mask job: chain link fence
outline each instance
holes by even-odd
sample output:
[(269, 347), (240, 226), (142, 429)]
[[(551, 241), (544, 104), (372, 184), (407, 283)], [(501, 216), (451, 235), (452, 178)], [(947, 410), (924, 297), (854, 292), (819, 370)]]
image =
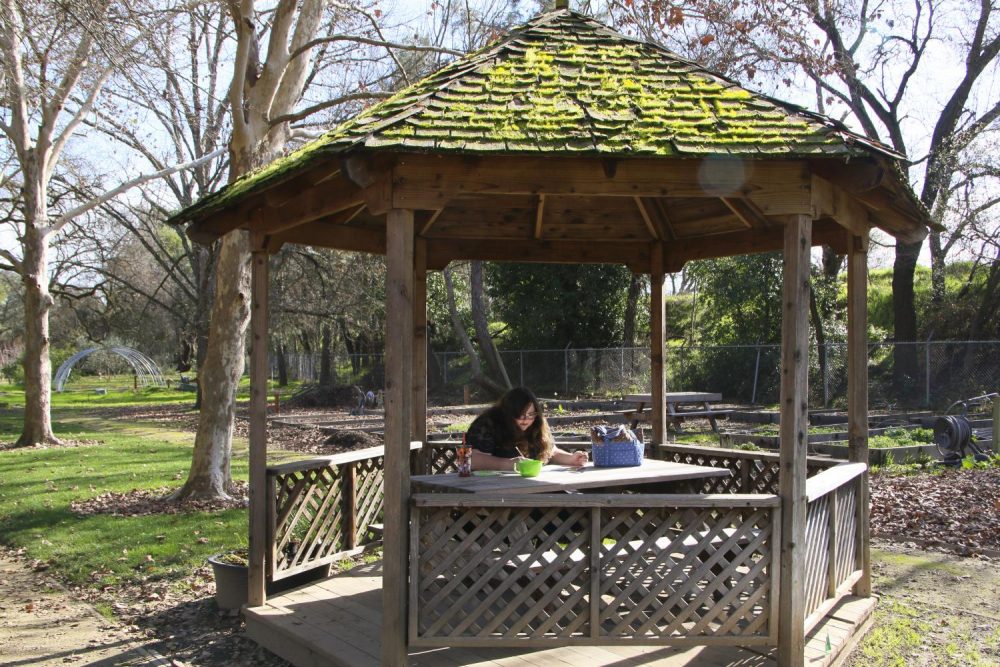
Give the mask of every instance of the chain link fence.
[[(951, 402), (1000, 389), (1000, 341), (928, 341), (900, 343), (873, 343), (869, 345), (869, 405), (873, 408), (903, 406), (944, 408)], [(638, 348), (570, 348), (551, 350), (501, 350), (501, 357), (512, 384), (528, 386), (541, 396), (618, 395), (649, 391), (649, 349)], [(721, 393), (726, 402), (754, 405), (777, 405), (780, 388), (780, 345), (749, 345), (717, 346), (674, 346), (667, 348), (665, 357), (667, 384), (669, 391), (707, 391)], [(810, 407), (845, 407), (847, 388), (847, 343), (832, 343), (810, 349)], [(428, 361), (428, 387), (433, 397), (462, 397), (464, 387), (473, 380), (468, 357), (463, 352), (431, 352)], [(331, 374), (336, 384), (355, 384), (369, 390), (384, 386), (384, 360), (381, 354), (341, 355), (332, 359)], [(320, 375), (319, 355), (289, 354), (286, 358), (289, 379), (316, 382)], [(905, 394), (894, 387), (894, 365), (899, 354), (907, 354), (915, 360), (916, 374), (903, 380)], [(271, 354), (271, 377), (277, 379), (277, 359)]]

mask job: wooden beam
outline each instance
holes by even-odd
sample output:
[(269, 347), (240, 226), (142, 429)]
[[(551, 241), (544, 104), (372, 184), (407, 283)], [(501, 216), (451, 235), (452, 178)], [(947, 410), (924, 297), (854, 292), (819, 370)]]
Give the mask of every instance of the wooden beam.
[(812, 217), (817, 218), (829, 217), (834, 219), (845, 228), (858, 235), (867, 235), (872, 224), (868, 210), (861, 204), (850, 196), (846, 192), (829, 181), (818, 176), (814, 176), (812, 180), (812, 199), (814, 212)]
[(667, 212), (664, 204), (665, 200), (658, 198), (648, 198), (644, 200), (653, 220), (656, 224), (659, 231), (659, 237), (664, 240), (675, 240), (677, 237), (673, 224), (672, 216)]
[[(847, 255), (848, 401), (849, 459), (853, 462), (868, 463), (868, 371), (867, 308), (867, 263), (868, 237), (851, 235)], [(855, 584), (854, 594), (863, 597), (871, 596), (870, 523), (869, 477), (867, 473), (858, 481), (856, 553), (857, 568), (863, 572), (860, 580)]]
[(849, 162), (841, 158), (813, 159), (809, 164), (811, 172), (835, 183), (851, 195), (856, 195), (871, 191), (885, 184), (887, 176), (885, 168), (875, 160), (854, 158)]
[(266, 442), (267, 438), (268, 326), (269, 258), (267, 251), (259, 249), (259, 243), (254, 243), (251, 255), (251, 298), (250, 327), (251, 331), (250, 370), (249, 465), (249, 566), (248, 603), (250, 607), (262, 606), (266, 602), (265, 580), (267, 543), (267, 452)]
[(781, 499), (781, 519), (778, 633), (778, 663), (784, 667), (802, 667), (804, 663), (805, 576), (805, 525), (807, 506), (806, 478), (808, 411), (808, 317), (811, 234), (812, 220), (806, 216), (797, 216), (785, 224), (784, 249), (780, 408), (780, 456), (779, 495)]
[(666, 441), (666, 413), (665, 394), (666, 390), (665, 369), (665, 316), (663, 287), (665, 279), (662, 244), (656, 243), (651, 252), (650, 275), (651, 284), (650, 307), (650, 342), (651, 412), (650, 419), (652, 427), (652, 451), (655, 458), (660, 458), (659, 445)]
[(431, 211), (422, 225), (418, 235), (421, 236), (426, 236), (443, 211), (444, 208)]
[(292, 243), (374, 254), (386, 254), (386, 233), (380, 229), (358, 227), (320, 221), (305, 224), (273, 236), (272, 243)]
[[(436, 156), (415, 154), (400, 156), (393, 173), (392, 206), (422, 209), (442, 208), (455, 196), (474, 194), (585, 195), (639, 197), (719, 197), (717, 183), (710, 188), (703, 184), (704, 171), (711, 168), (711, 162), (699, 159), (659, 159), (639, 158), (617, 161), (614, 170), (608, 170), (602, 159), (577, 157), (558, 157), (546, 158), (511, 156)], [(768, 215), (809, 213), (809, 181), (806, 163), (802, 161), (760, 161), (746, 160), (738, 181), (728, 184), (733, 196), (750, 197)]]
[(538, 239), (542, 237), (543, 220), (544, 216), (545, 198), (545, 194), (540, 194), (538, 197), (538, 202), (536, 210), (533, 238)]
[[(393, 185), (393, 169), (396, 159), (395, 154), (380, 153), (378, 154), (349, 154), (341, 159), (341, 170), (348, 180), (359, 187), (368, 209), (374, 215), (381, 215), (387, 212), (391, 205)], [(427, 208), (435, 209), (443, 206), (432, 206)]]
[(752, 228), (765, 229), (771, 227), (772, 223), (751, 201), (743, 199), (722, 197), (721, 200), (741, 221), (747, 228), (754, 229)]
[(812, 172), (833, 184), (869, 209), (871, 223), (906, 243), (913, 243), (927, 237), (926, 214), (918, 205), (903, 194), (894, 192), (894, 188), (908, 187), (905, 182), (895, 183), (885, 166), (873, 160), (853, 160), (848, 163), (839, 160), (814, 160), (809, 164)]
[[(666, 244), (665, 271), (670, 272), (679, 271), (688, 261), (776, 251), (782, 249), (784, 244), (784, 226), (763, 230), (748, 230), (679, 241)], [(811, 242), (815, 245), (828, 245), (841, 254), (846, 254), (847, 249), (845, 229), (832, 220), (822, 220), (814, 224)]]
[(414, 215), (412, 210), (392, 209), (387, 214), (387, 257), (386, 302), (387, 324), (385, 349), (386, 389), (385, 417), (384, 502), (383, 604), (382, 609), (381, 652), (382, 664), (405, 667), (407, 663), (408, 545), (408, 504), (410, 492), (409, 465), (413, 410), (412, 405), (413, 390), (414, 270)]
[[(298, 175), (269, 185), (260, 192), (255, 192), (221, 210), (209, 213), (189, 227), (188, 234), (194, 240), (200, 243), (209, 243), (235, 229), (252, 229), (267, 233), (281, 230), (346, 208), (348, 204), (340, 205), (344, 198), (351, 198), (358, 187), (344, 179), (333, 178), (340, 171), (325, 164), (316, 166)], [(330, 186), (318, 188), (317, 184), (326, 182), (334, 179)]]
[(445, 239), (433, 238), (428, 240), (427, 268), (431, 270), (442, 270), (450, 261), (479, 259), (490, 261), (502, 261), (536, 263), (623, 263), (638, 272), (647, 273), (650, 265), (650, 245), (648, 241), (603, 241), (599, 243), (582, 241), (538, 240), (527, 239), (498, 241), (494, 239)]
[(644, 203), (643, 198), (637, 196), (633, 198), (637, 208), (652, 238), (656, 240), (662, 239), (661, 238), (660, 234)]

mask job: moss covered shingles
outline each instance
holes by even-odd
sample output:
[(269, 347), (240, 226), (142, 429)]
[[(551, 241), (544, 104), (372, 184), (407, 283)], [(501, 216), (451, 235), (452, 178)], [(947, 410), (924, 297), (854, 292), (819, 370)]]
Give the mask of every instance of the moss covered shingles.
[(219, 208), (247, 192), (339, 152), (359, 148), (405, 151), (462, 152), (480, 154), (580, 154), (665, 157), (736, 155), (746, 157), (868, 154), (872, 149), (848, 141), (849, 133), (833, 121), (788, 104), (753, 93), (658, 46), (632, 40), (583, 15), (559, 9), (541, 15), (478, 52), (467, 55), (351, 119), (310, 144), (241, 179), (194, 208)]

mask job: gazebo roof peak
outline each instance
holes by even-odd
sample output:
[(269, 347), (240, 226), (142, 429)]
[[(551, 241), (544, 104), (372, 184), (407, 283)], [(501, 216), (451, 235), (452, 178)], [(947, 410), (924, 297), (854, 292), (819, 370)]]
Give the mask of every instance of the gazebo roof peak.
[(887, 182), (905, 215), (927, 218), (905, 183), (899, 164), (904, 157), (885, 146), (849, 131), (842, 123), (794, 105), (752, 91), (661, 46), (624, 35), (586, 15), (560, 8), (540, 14), (477, 51), (466, 55), (369, 108), (310, 143), (235, 182), (175, 216), (172, 223), (201, 219), (324, 163), (363, 153), (425, 154), (487, 157), (628, 159), (649, 158), (659, 160), (732, 158), (743, 162), (805, 160), (833, 165), (863, 157), (877, 164), (877, 179), (861, 187), (877, 187), (884, 173), (892, 173)]
[(538, 154), (585, 153), (620, 156), (685, 156), (728, 155), (747, 157), (870, 154), (873, 149), (886, 157), (901, 158), (896, 152), (855, 135), (839, 122), (751, 91), (660, 46), (627, 37), (589, 17), (565, 8), (540, 14), (483, 49), (459, 59), (330, 132), (320, 140), (330, 149), (357, 147), (440, 152)]

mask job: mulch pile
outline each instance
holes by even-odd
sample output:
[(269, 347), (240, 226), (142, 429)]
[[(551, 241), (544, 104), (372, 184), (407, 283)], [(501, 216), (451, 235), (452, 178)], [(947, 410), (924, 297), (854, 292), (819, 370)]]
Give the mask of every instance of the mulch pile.
[(935, 474), (904, 476), (874, 475), (871, 481), (871, 530), (874, 535), (900, 540), (912, 541), (920, 545), (944, 549), (963, 555), (984, 555), (1000, 557), (1000, 467), (982, 470), (950, 470)]

